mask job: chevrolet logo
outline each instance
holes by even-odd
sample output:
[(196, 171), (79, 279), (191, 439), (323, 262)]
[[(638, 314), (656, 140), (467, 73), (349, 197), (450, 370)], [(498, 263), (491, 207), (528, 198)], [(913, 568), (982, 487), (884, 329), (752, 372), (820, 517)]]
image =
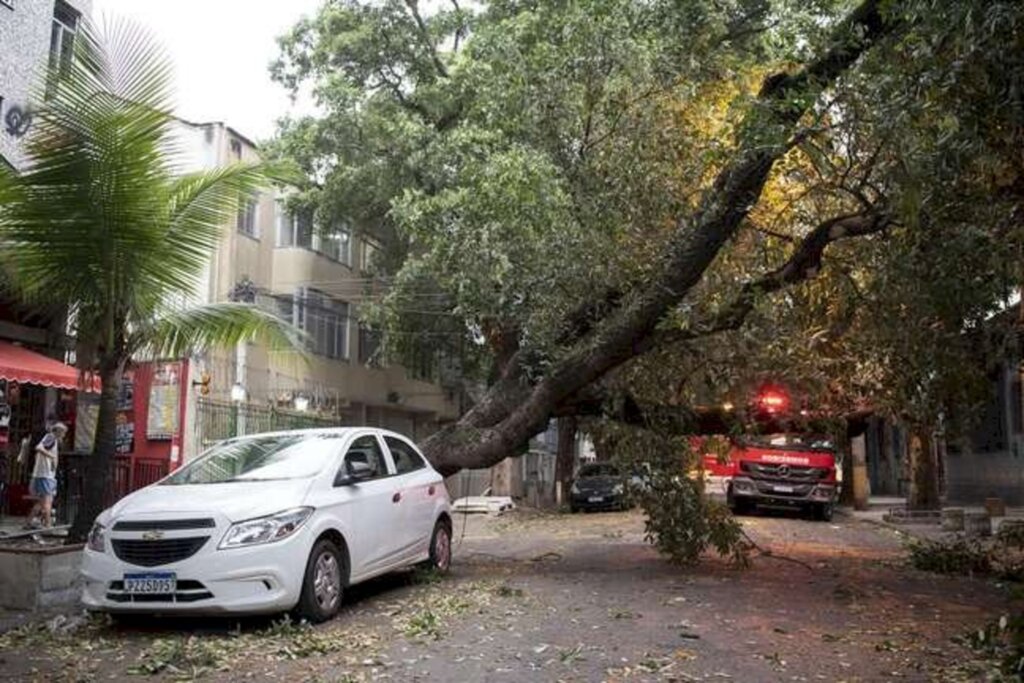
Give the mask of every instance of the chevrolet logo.
[(142, 539), (148, 541), (154, 541), (162, 539), (164, 535), (162, 531), (156, 530), (150, 530), (142, 533)]

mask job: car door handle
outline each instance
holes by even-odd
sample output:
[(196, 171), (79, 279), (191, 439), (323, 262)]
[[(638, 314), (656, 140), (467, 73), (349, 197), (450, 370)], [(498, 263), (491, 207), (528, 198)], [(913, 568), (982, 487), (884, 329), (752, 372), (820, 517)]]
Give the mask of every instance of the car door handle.
[(401, 492), (395, 492), (392, 498), (392, 503), (396, 503), (400, 502), (401, 498)]
[(428, 494), (429, 496), (433, 496), (435, 492), (435, 488), (434, 486), (430, 486), (428, 489)]

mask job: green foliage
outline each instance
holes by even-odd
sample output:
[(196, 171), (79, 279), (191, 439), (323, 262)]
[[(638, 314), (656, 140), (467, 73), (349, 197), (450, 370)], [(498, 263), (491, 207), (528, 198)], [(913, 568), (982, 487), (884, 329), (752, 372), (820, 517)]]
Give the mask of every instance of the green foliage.
[(980, 542), (966, 539), (961, 536), (947, 541), (916, 540), (909, 544), (911, 565), (918, 569), (938, 573), (959, 575), (980, 574), (984, 575), (991, 572), (992, 566), (988, 551)]
[(911, 564), (918, 569), (946, 574), (991, 576), (1007, 581), (1024, 582), (1024, 546), (1020, 545), (1016, 533), (998, 534), (994, 542), (966, 539), (960, 535), (948, 540), (934, 541), (920, 540), (909, 543)]
[(748, 548), (740, 526), (725, 506), (709, 500), (705, 493), (702, 479), (694, 476), (697, 454), (691, 449), (687, 439), (668, 435), (662, 430), (624, 426), (608, 422), (589, 426), (591, 430), (624, 471), (639, 474), (642, 483), (631, 488), (630, 496), (645, 512), (645, 538), (674, 562), (684, 566), (695, 564), (707, 550), (711, 549), (741, 565), (746, 565)]
[(1018, 683), (1024, 679), (1024, 614), (1017, 613), (1003, 615), (978, 629), (969, 631), (955, 640), (971, 649), (981, 661), (964, 662), (953, 669), (957, 673), (961, 672), (978, 676), (974, 680), (998, 681), (1002, 683)]
[[(301, 196), (325, 222), (346, 221), (380, 241), (388, 289), (372, 318), (385, 332), (389, 354), (413, 362), (424, 346), (468, 359), (465, 367), (490, 380), (513, 349), (526, 385), (535, 385), (602, 341), (601, 332), (654, 306), (675, 246), (724, 200), (713, 179), (739, 155), (786, 149), (755, 194), (728, 204), (745, 217), (738, 231), (686, 292), (673, 292), (675, 307), (660, 316), (659, 331), (690, 331), (694, 338), (636, 356), (652, 330), (636, 328), (633, 350), (616, 350), (615, 371), (592, 378), (613, 396), (631, 393), (642, 406), (676, 411), (729, 399), (739, 407), (765, 377), (788, 382), (817, 410), (833, 418), (869, 410), (954, 433), (966, 431), (985, 388), (985, 373), (1009, 348), (1008, 297), (1022, 280), (1022, 192), (1024, 9), (1018, 2), (911, 1), (878, 3), (894, 29), (823, 90), (792, 88), (767, 104), (756, 93), (833, 47), (849, 2), (589, 0), (567, 4), (492, 0), (461, 11), (444, 5), (422, 15), (400, 0), (370, 3), (331, 2), (285, 37), (275, 75), (286, 87), (313, 86), (324, 116), (283, 123), (275, 149), (300, 164), (308, 176)], [(728, 554), (739, 545), (737, 528), (670, 459), (657, 467), (655, 492), (646, 501), (652, 539), (681, 562), (691, 561), (709, 546)], [(744, 326), (709, 336), (700, 333), (756, 282), (777, 269), (827, 219), (860, 214), (884, 218), (884, 232), (830, 244), (820, 260), (798, 268), (800, 283), (768, 296), (755, 288)], [(779, 113), (803, 112), (795, 132), (779, 126)], [(476, 428), (456, 434), (473, 440)]]

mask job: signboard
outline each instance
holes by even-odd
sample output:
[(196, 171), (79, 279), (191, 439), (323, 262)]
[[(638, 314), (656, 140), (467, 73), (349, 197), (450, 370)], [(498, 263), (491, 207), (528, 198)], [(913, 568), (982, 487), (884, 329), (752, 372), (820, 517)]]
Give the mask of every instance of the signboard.
[(155, 366), (149, 396), (146, 436), (151, 440), (171, 440), (178, 428), (180, 400), (180, 369), (178, 363), (168, 363)]

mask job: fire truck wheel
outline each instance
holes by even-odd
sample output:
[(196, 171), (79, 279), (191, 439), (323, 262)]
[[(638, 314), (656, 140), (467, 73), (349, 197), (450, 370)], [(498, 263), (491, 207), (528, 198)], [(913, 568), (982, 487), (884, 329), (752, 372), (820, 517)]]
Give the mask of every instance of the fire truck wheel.
[(745, 498), (735, 498), (730, 487), (727, 494), (727, 504), (731, 512), (735, 515), (744, 515), (751, 514), (753, 506)]
[(822, 503), (820, 504), (816, 504), (813, 511), (814, 518), (820, 521), (828, 522), (832, 520), (833, 516), (834, 507), (832, 503)]

